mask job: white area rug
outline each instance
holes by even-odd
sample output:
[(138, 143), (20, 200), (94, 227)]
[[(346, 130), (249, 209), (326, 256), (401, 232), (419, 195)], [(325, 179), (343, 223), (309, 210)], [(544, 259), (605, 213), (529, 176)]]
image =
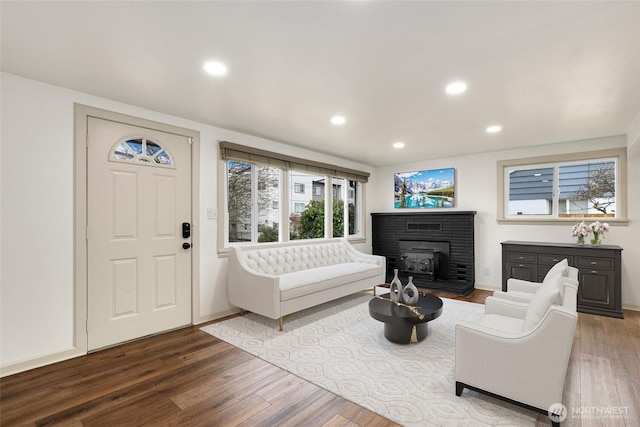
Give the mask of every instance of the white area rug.
[(423, 342), (407, 345), (392, 344), (383, 335), (383, 324), (371, 318), (368, 311), (368, 301), (372, 298), (371, 294), (358, 294), (297, 313), (286, 319), (283, 333), (278, 330), (278, 322), (252, 313), (203, 327), (202, 330), (302, 378), (405, 426), (534, 426), (536, 417), (535, 413), (465, 389), (461, 397), (455, 396), (454, 363), (455, 324), (460, 320), (476, 320), (484, 311), (484, 305), (448, 299), (444, 299), (443, 315), (429, 323), (429, 335)]

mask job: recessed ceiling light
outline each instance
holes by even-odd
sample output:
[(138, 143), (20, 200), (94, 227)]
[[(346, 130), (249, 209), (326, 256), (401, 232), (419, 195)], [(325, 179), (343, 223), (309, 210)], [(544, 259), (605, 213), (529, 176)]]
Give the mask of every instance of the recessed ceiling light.
[(345, 124), (346, 120), (343, 116), (333, 116), (330, 120), (332, 124), (337, 125), (341, 125)]
[(487, 126), (486, 132), (489, 133), (496, 133), (501, 131), (502, 129), (503, 128), (499, 125), (493, 125), (488, 127)]
[(460, 94), (466, 91), (467, 87), (466, 83), (462, 81), (456, 81), (447, 85), (446, 89), (446, 93), (450, 94), (451, 95), (455, 95)]
[(204, 64), (204, 69), (210, 74), (216, 76), (223, 76), (227, 74), (227, 67), (223, 63), (215, 61), (211, 61)]
[(405, 146), (404, 142), (402, 142), (398, 141), (393, 144), (393, 148), (399, 149), (404, 147)]

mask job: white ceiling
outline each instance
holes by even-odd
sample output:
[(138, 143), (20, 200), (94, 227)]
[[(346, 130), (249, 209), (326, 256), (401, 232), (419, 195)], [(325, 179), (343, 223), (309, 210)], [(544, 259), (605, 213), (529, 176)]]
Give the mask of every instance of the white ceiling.
[[(113, 2), (1, 2), (1, 63), (3, 71), (160, 112), (305, 147), (374, 166), (621, 134), (626, 133), (640, 109), (640, 2), (577, 1), (569, 2), (301, 1)], [(223, 78), (215, 78), (203, 72), (203, 63), (213, 58), (227, 63), (230, 72)], [(456, 78), (468, 81), (468, 92), (455, 98), (444, 94), (445, 85)], [(348, 122), (339, 128), (328, 122), (334, 114), (344, 115)], [(503, 125), (502, 133), (490, 135), (484, 129), (495, 122)], [(391, 143), (401, 140), (407, 144), (403, 150), (393, 150)]]

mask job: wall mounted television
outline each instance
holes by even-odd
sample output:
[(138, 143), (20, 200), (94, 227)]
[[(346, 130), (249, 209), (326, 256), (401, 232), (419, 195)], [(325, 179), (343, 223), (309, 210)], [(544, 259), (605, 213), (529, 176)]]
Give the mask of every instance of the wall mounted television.
[(398, 172), (394, 174), (394, 208), (402, 209), (405, 208), (451, 208), (455, 206), (455, 168), (426, 170), (411, 172)]

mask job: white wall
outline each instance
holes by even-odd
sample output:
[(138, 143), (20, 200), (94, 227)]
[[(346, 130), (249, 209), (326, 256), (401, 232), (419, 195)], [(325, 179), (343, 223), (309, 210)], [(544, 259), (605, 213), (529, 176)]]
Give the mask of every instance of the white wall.
[(640, 144), (640, 110), (635, 118), (633, 122), (630, 126), (627, 132), (627, 144), (630, 149), (637, 149)]
[(227, 302), (226, 285), (226, 259), (219, 258), (217, 252), (217, 220), (207, 220), (206, 208), (217, 208), (217, 184), (218, 140), (225, 140), (366, 171), (373, 170), (366, 166), (251, 136), (123, 104), (8, 74), (2, 73), (0, 78), (2, 127), (1, 131), (0, 266), (0, 369), (10, 373), (15, 366), (33, 367), (65, 357), (73, 346), (74, 329), (73, 242), (74, 221), (73, 216), (74, 155), (73, 104), (78, 103), (200, 131), (200, 179), (200, 227), (196, 229), (200, 238), (200, 287), (195, 291), (194, 324), (223, 316), (235, 311)]
[[(497, 183), (496, 162), (501, 160), (622, 147), (627, 145), (626, 135), (612, 137), (562, 143), (544, 146), (409, 163), (376, 169), (376, 182), (368, 188), (369, 194), (378, 194), (369, 206), (372, 212), (393, 212), (393, 173), (399, 172), (452, 167), (456, 169), (456, 209), (476, 211), (475, 247), (476, 287), (496, 290), (501, 288), (501, 242), (507, 240), (560, 242), (570, 243), (574, 241), (570, 233), (572, 224), (562, 225), (530, 225), (516, 224), (502, 225), (497, 223)], [(640, 224), (638, 220), (640, 212), (640, 149), (628, 149), (628, 226), (613, 226), (605, 238), (605, 244), (615, 244), (623, 247), (622, 258), (623, 269), (622, 282), (622, 307), (640, 310), (640, 251), (638, 243), (640, 239)], [(483, 275), (486, 268), (490, 269), (490, 276)]]

